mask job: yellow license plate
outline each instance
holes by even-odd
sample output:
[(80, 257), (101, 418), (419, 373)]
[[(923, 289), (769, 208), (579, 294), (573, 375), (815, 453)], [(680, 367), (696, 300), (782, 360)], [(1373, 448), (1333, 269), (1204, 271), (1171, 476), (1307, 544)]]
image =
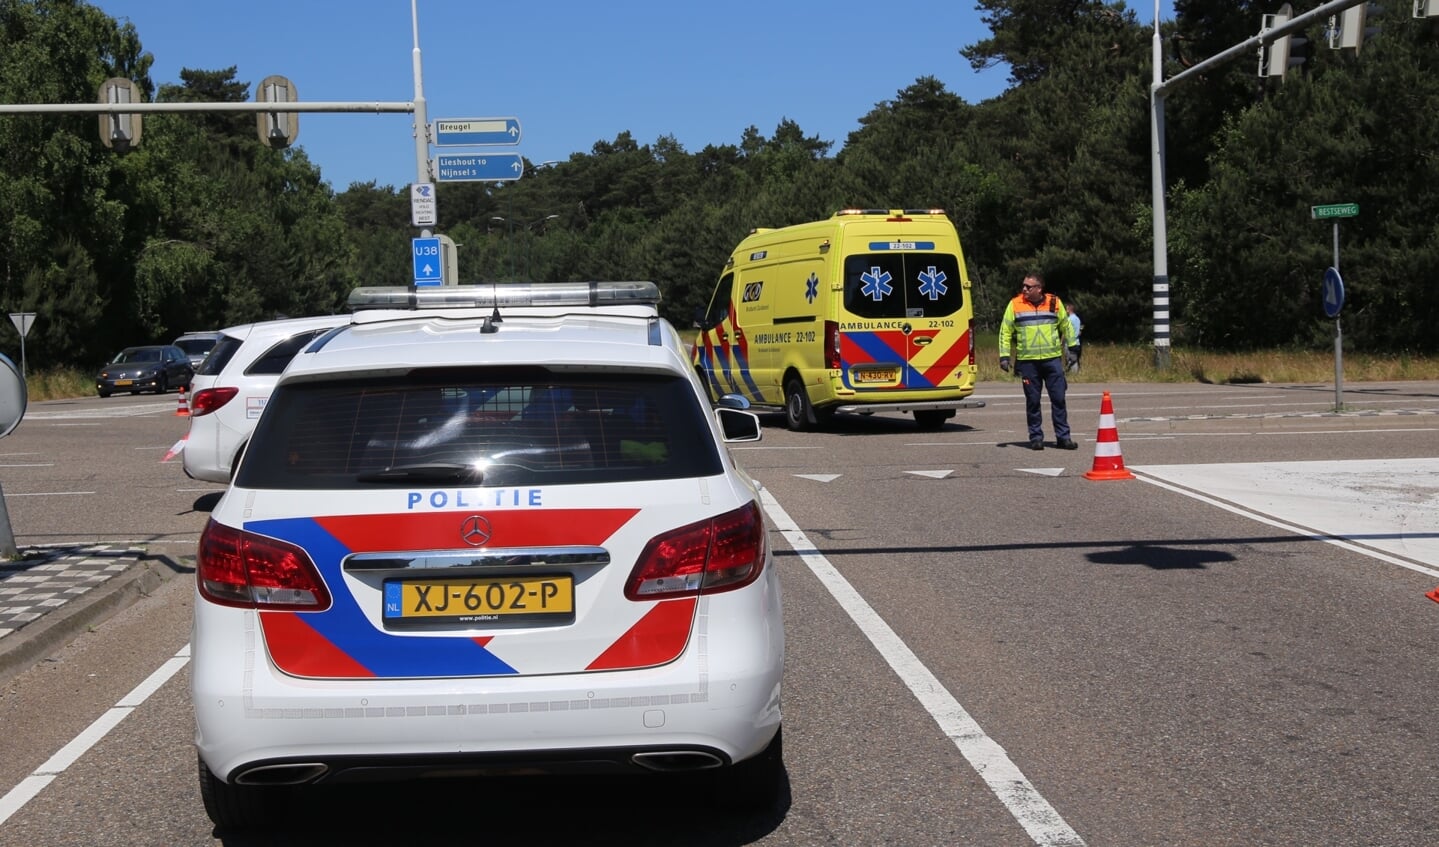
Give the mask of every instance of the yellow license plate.
[(383, 617), (387, 623), (482, 623), (502, 620), (516, 622), (526, 619), (573, 617), (574, 609), (573, 577), (567, 575), (481, 577), (423, 580), (390, 580), (385, 582)]
[(133, 384), (133, 380), (127, 379), (116, 379), (113, 384), (117, 386), (127, 386)]
[(855, 383), (867, 384), (872, 383), (890, 383), (896, 381), (898, 377), (897, 369), (888, 368), (884, 369), (856, 369), (852, 374)]

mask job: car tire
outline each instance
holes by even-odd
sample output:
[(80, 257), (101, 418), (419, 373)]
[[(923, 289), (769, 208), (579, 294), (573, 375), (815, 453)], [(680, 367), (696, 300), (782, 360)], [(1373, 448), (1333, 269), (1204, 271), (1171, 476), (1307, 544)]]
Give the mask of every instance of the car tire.
[(284, 819), (288, 790), (277, 787), (234, 785), (225, 782), (213, 774), (203, 760), (197, 757), (200, 793), (206, 812), (218, 829), (249, 829), (273, 824)]
[(791, 375), (785, 382), (785, 418), (787, 427), (793, 431), (805, 431), (815, 428), (815, 415), (802, 382), (798, 376)]
[(918, 429), (925, 431), (936, 431), (942, 428), (945, 422), (954, 415), (951, 411), (943, 410), (920, 410), (913, 413)]
[(97, 390), (98, 397), (103, 398), (101, 399), (108, 398), (111, 394), (111, 392), (103, 390)]
[(155, 393), (158, 395), (162, 395), (168, 393), (169, 389), (168, 380), (167, 376), (163, 375), (157, 378), (155, 386)]

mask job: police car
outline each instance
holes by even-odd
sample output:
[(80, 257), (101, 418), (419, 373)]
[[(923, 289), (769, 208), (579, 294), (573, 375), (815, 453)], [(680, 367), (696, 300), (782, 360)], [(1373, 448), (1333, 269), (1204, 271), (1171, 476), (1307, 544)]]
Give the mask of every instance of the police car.
[(733, 398), (712, 409), (673, 327), (658, 316), (653, 282), (357, 289), (351, 322), (316, 339), (282, 374), (229, 488), (214, 509), (198, 545), (192, 681), (201, 792), (210, 817), (221, 827), (261, 824), (302, 786), (450, 774), (705, 771), (750, 789), (782, 774), (780, 697), (784, 643), (779, 587), (755, 485), (732, 461), (724, 442), (760, 439), (759, 419)]

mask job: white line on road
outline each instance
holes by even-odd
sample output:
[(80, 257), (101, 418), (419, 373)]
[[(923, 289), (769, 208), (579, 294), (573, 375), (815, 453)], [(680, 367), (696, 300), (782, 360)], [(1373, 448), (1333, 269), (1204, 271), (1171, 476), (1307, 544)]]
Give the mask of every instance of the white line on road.
[(44, 763), (3, 796), (0, 800), (0, 824), (4, 823), (93, 746), (188, 663), (190, 652), (188, 644), (168, 660)]
[(793, 549), (840, 604), (988, 786), (1036, 844), (1058, 847), (1078, 847), (1085, 842), (1038, 792), (997, 743), (989, 738), (965, 709), (853, 587), (814, 546), (767, 490), (760, 491), (767, 514)]
[(87, 495), (93, 495), (98, 492), (92, 491), (58, 491), (56, 492), (7, 493), (6, 497), (52, 496)]

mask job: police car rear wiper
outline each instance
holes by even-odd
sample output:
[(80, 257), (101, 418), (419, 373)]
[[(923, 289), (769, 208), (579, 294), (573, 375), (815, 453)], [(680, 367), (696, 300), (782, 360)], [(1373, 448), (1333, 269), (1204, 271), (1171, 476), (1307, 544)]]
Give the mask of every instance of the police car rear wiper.
[(357, 480), (361, 482), (398, 482), (419, 481), (440, 482), (463, 481), (478, 483), (483, 480), (483, 471), (475, 466), (465, 464), (436, 462), (394, 466), (374, 471), (365, 472), (357, 475)]

